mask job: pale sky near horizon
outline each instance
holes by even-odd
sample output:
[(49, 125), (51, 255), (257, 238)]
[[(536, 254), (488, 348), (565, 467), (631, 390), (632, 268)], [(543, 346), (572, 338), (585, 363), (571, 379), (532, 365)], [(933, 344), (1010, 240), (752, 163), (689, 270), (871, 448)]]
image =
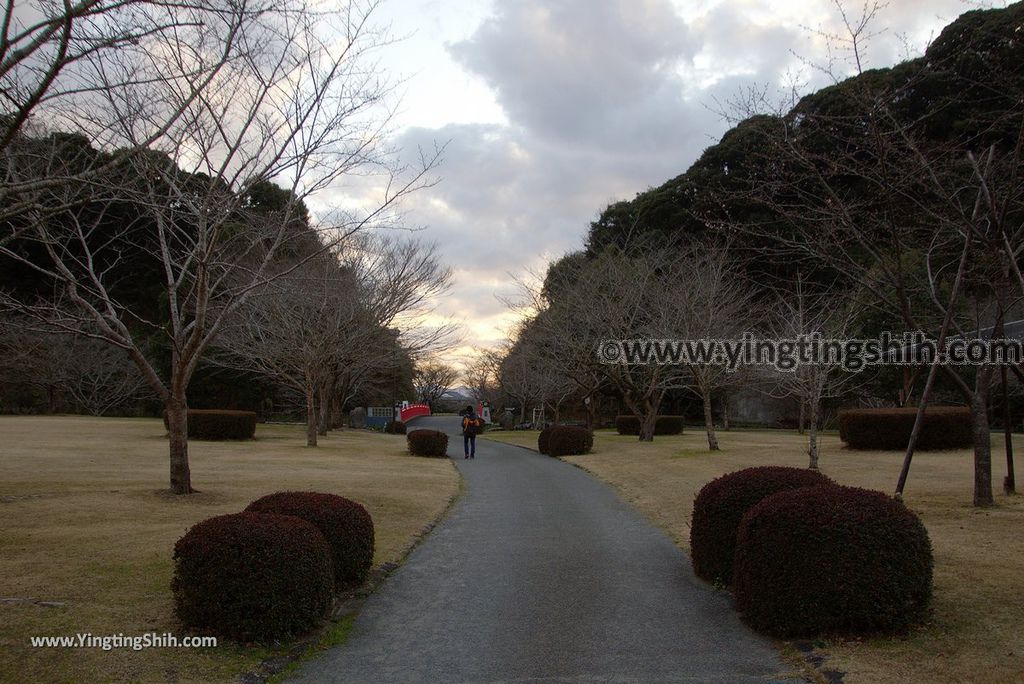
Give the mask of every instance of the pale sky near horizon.
[[(829, 81), (802, 63), (797, 54), (820, 64), (827, 58), (824, 42), (813, 34), (816, 29), (839, 30), (841, 16), (829, 0), (385, 0), (376, 15), (400, 41), (382, 53), (382, 66), (403, 82), (401, 108), (395, 120), (395, 145), (413, 155), (418, 145), (448, 144), (437, 185), (408, 198), (403, 207), (411, 224), (424, 227), (418, 238), (438, 244), (442, 259), (454, 269), (453, 293), (438, 302), (437, 315), (454, 317), (464, 322), (466, 345), (445, 355), (451, 361), (500, 343), (512, 317), (500, 299), (515, 294), (514, 273), (543, 272), (548, 262), (583, 245), (589, 223), (610, 202), (631, 197), (685, 171), (728, 127), (714, 104), (749, 86), (782, 85), (796, 75), (809, 93)], [(873, 24), (880, 31), (867, 45), (867, 67), (887, 67), (907, 57), (907, 46), (916, 55), (951, 21), (978, 4), (959, 0), (892, 0)], [(863, 2), (847, 2), (850, 14), (859, 16)]]

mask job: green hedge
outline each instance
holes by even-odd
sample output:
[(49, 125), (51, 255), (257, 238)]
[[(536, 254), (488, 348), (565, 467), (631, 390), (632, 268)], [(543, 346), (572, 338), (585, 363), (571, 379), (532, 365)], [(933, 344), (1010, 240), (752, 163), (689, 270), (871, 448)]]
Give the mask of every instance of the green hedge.
[(338, 588), (350, 582), (362, 582), (367, 576), (373, 561), (374, 547), (374, 526), (371, 516), (361, 504), (333, 494), (313, 492), (277, 492), (263, 497), (251, 503), (245, 511), (260, 513), (273, 513), (298, 517), (314, 525), (324, 536), (331, 547), (335, 583)]
[[(904, 408), (854, 409), (841, 411), (839, 415), (840, 438), (852, 449), (901, 450), (906, 449), (916, 417), (917, 407)], [(928, 407), (925, 412), (924, 420), (916, 448), (926, 450), (964, 448), (973, 445), (972, 424), (970, 410), (966, 407)]]
[[(660, 415), (656, 417), (654, 435), (674, 435), (682, 433), (684, 428), (683, 416), (671, 415)], [(633, 415), (621, 415), (616, 417), (615, 425), (619, 435), (639, 436), (641, 427), (641, 419)]]
[(796, 488), (828, 484), (833, 482), (817, 471), (779, 466), (763, 466), (736, 471), (712, 480), (700, 490), (694, 501), (690, 531), (691, 559), (695, 573), (708, 581), (730, 584), (733, 577), (733, 563), (738, 529), (745, 513), (764, 498), (777, 492)]
[(436, 457), (440, 458), (447, 457), (448, 437), (446, 433), (440, 431), (427, 429), (419, 429), (407, 433), (407, 439), (408, 449), (412, 455), (426, 457)]
[(384, 430), (387, 434), (398, 434), (405, 435), (407, 432), (406, 424), (402, 421), (398, 420), (393, 420), (386, 423)]
[(736, 550), (734, 592), (739, 610), (752, 626), (773, 636), (788, 637), (827, 635), (902, 634), (927, 618), (932, 592), (933, 558), (929, 537), (921, 521), (901, 503), (880, 492), (834, 485), (782, 491), (763, 500), (746, 513), (740, 526)]
[(176, 616), (186, 628), (207, 631), (242, 642), (281, 639), (301, 634), (316, 626), (325, 614), (332, 600), (334, 580), (330, 546), (320, 531), (311, 523), (294, 516), (246, 512), (212, 517), (193, 526), (175, 545), (172, 590)]

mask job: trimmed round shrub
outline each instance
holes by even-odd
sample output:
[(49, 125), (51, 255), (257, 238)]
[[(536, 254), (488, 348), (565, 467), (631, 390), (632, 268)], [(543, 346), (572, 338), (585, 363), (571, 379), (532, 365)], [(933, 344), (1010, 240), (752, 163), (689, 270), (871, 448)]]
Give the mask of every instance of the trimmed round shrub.
[(428, 429), (419, 429), (407, 433), (407, 439), (408, 449), (412, 455), (427, 457), (447, 457), (448, 437), (446, 433), (440, 431)]
[(559, 425), (549, 428), (550, 432), (547, 441), (547, 455), (554, 457), (585, 454), (589, 452), (593, 445), (593, 433), (584, 427)]
[[(211, 409), (189, 409), (187, 413), (188, 435), (189, 439), (206, 440), (241, 440), (252, 439), (255, 433), (257, 417), (255, 412), (246, 411)], [(164, 417), (165, 428), (169, 428), (169, 423), (165, 412)]]
[(398, 420), (398, 421), (393, 420), (385, 424), (385, 432), (388, 434), (398, 434), (405, 435), (407, 431), (406, 424), (402, 421)]
[(279, 492), (262, 497), (248, 505), (246, 511), (258, 513), (273, 513), (298, 517), (314, 525), (323, 535), (331, 547), (335, 586), (340, 587), (349, 582), (361, 582), (366, 579), (373, 560), (375, 538), (373, 521), (369, 513), (361, 504), (333, 494), (312, 492)]
[(210, 518), (193, 526), (175, 545), (172, 587), (176, 615), (181, 623), (189, 628), (207, 631), (238, 641), (264, 641), (298, 635), (308, 631), (322, 619), (331, 603), (333, 594), (333, 571), (329, 544), (319, 530), (309, 522), (293, 516), (245, 512)]
[(730, 584), (733, 578), (733, 562), (738, 528), (745, 513), (767, 496), (789, 489), (831, 484), (831, 480), (815, 470), (776, 466), (763, 466), (736, 471), (719, 477), (706, 484), (699, 492), (694, 501), (690, 534), (691, 559), (695, 573), (708, 581)]
[[(654, 435), (675, 435), (683, 432), (683, 416), (671, 415), (660, 415), (656, 417)], [(633, 415), (621, 415), (616, 417), (615, 424), (618, 434), (639, 436), (641, 427), (641, 419)]]
[(549, 453), (549, 440), (551, 433), (557, 426), (549, 426), (541, 431), (538, 437), (538, 449), (539, 453), (546, 455)]
[(928, 533), (918, 517), (899, 502), (880, 492), (836, 485), (784, 491), (766, 498), (746, 513), (740, 527), (734, 567), (736, 604), (752, 627), (779, 637), (822, 635), (902, 634), (926, 618), (932, 594), (933, 558)]
[[(839, 415), (840, 437), (851, 449), (905, 450), (918, 412), (916, 406), (902, 408), (854, 409), (841, 411)], [(926, 450), (964, 448), (973, 445), (972, 425), (970, 409), (966, 407), (927, 407), (916, 448)]]

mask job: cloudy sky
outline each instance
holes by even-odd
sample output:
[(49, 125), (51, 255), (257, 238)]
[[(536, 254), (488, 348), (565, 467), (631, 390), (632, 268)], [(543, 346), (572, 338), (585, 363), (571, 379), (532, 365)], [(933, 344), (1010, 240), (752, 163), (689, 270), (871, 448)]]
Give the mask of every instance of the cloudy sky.
[[(452, 295), (439, 302), (438, 312), (465, 321), (466, 346), (449, 354), (452, 359), (501, 341), (511, 317), (499, 298), (515, 292), (513, 276), (542, 271), (549, 260), (582, 246), (588, 223), (611, 201), (627, 198), (682, 172), (728, 128), (715, 102), (731, 99), (744, 87), (781, 86), (796, 79), (811, 91), (827, 82), (824, 76), (805, 66), (798, 55), (823, 64), (829, 54), (816, 30), (838, 31), (842, 17), (829, 0), (424, 0), (387, 0), (376, 17), (403, 39), (386, 53), (382, 65), (404, 81), (401, 108), (396, 123), (396, 145), (407, 150), (447, 143), (439, 184), (405, 203), (410, 223), (426, 227), (420, 237), (435, 242), (456, 273)], [(943, 27), (971, 6), (962, 0), (891, 0), (874, 26), (883, 32), (870, 41), (866, 66), (888, 66), (907, 55), (907, 46), (918, 53)], [(860, 16), (861, 1), (849, 0), (851, 14)]]

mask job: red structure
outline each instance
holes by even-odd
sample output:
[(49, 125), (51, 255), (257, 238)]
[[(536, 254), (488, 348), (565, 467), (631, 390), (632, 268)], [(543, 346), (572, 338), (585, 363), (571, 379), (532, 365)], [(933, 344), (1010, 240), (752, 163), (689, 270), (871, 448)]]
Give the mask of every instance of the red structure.
[(416, 404), (410, 404), (400, 410), (400, 420), (404, 423), (414, 418), (431, 415), (430, 406), (421, 402)]

